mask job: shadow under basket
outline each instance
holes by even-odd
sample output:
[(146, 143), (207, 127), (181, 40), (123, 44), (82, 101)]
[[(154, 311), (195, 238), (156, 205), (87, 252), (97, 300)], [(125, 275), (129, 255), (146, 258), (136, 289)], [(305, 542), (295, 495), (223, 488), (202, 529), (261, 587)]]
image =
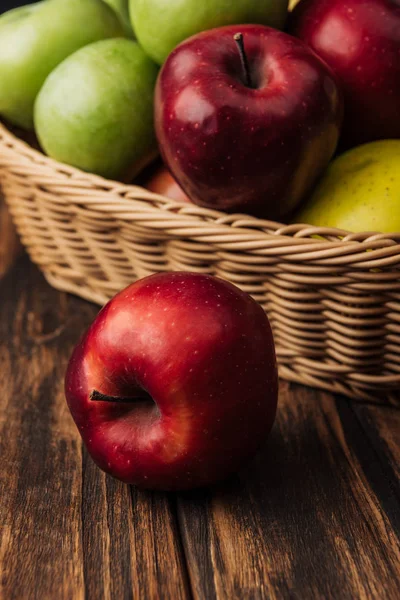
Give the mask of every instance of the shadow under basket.
[(51, 160), (18, 138), (0, 123), (0, 176), (4, 195), (22, 242), (51, 285), (102, 305), (117, 292), (135, 280), (156, 272), (179, 270), (210, 274), (229, 280), (252, 295), (266, 310), (273, 327), (281, 378), (345, 395), (352, 398), (388, 403), (398, 402), (400, 398), (400, 234), (359, 233), (355, 234), (328, 228), (317, 228), (299, 224), (288, 226), (243, 215), (229, 215), (187, 204), (181, 204), (151, 193), (142, 188), (105, 180)]

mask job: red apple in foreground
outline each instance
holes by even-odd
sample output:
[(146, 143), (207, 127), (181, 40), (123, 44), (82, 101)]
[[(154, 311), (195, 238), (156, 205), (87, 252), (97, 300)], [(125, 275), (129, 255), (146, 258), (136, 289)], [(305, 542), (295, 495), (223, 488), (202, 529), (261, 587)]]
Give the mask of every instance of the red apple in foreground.
[(125, 482), (152, 489), (187, 489), (212, 483), (234, 472), (251, 457), (266, 438), (274, 421), (277, 403), (277, 372), (273, 339), (269, 322), (262, 308), (248, 295), (229, 283), (210, 276), (188, 273), (167, 273), (151, 276), (129, 286), (105, 306), (73, 353), (66, 376), (65, 388), (68, 405), (90, 454), (99, 467)]
[(380, 139), (392, 138), (400, 138), (400, 0), (301, 0), (293, 12), (291, 23), (291, 31), (303, 40), (330, 65), (341, 81), (345, 98), (345, 118), (343, 132), (343, 146), (351, 146)]
[(286, 34), (267, 27), (252, 25), (240, 25), (220, 28), (204, 32), (185, 41), (172, 52), (160, 72), (156, 89), (155, 114), (156, 132), (163, 157), (171, 172), (191, 199), (199, 205), (231, 212), (243, 212), (271, 219), (279, 219), (291, 212), (307, 194), (332, 157), (338, 142), (342, 117), (342, 98), (334, 74), (304, 43)]
[(179, 202), (184, 202), (191, 203), (191, 201), (173, 177), (165, 166), (161, 166), (156, 172), (144, 185), (145, 188), (152, 192), (166, 197)]

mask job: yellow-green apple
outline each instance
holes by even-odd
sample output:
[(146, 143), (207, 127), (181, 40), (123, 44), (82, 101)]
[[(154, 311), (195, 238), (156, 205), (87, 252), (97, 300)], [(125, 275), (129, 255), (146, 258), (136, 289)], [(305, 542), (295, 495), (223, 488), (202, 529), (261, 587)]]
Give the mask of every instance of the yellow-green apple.
[(103, 309), (76, 348), (69, 363), (65, 383), (66, 398), (73, 417), (90, 454), (99, 467), (124, 482), (151, 489), (186, 489), (210, 484), (227, 476), (246, 463), (266, 439), (274, 421), (277, 404), (277, 372), (274, 345), (270, 325), (262, 308), (248, 295), (229, 283), (210, 276), (177, 272), (154, 275), (135, 283), (120, 293)]
[(342, 117), (342, 98), (335, 77), (329, 68), (302, 42), (282, 32), (264, 26), (244, 25), (220, 28), (199, 34), (182, 43), (170, 54), (159, 75), (156, 91), (155, 118), (158, 141), (166, 164), (177, 181), (192, 200), (199, 205), (231, 212), (244, 212), (271, 219), (280, 219), (292, 211), (309, 192), (335, 151), (339, 136)]
[(332, 162), (310, 199), (294, 218), (294, 222), (303, 223), (324, 227), (334, 227), (355, 232), (376, 231), (387, 233), (400, 232), (400, 140), (388, 140), (369, 143), (348, 151)]
[(80, 48), (95, 41), (124, 35), (123, 29), (113, 10), (101, 0), (43, 0), (35, 4), (14, 9), (0, 17), (0, 114), (14, 124), (29, 129), (33, 128), (33, 108), (35, 99), (46, 78), (53, 69), (68, 56)]
[(42, 147), (48, 155), (58, 160), (90, 172), (111, 178), (131, 178), (154, 157), (157, 152), (153, 124), (153, 97), (158, 68), (135, 41), (120, 38), (97, 42), (81, 49), (68, 58), (50, 74), (40, 92), (35, 105), (35, 128)]
[(283, 28), (288, 13), (288, 0), (130, 0), (130, 16), (136, 36), (145, 50), (155, 61), (161, 65), (173, 49), (181, 42), (191, 36), (202, 31), (231, 24), (244, 23), (254, 23), (266, 25), (277, 28)]
[(331, 66), (341, 81), (345, 98), (345, 117), (343, 131), (343, 145), (348, 147), (379, 139), (400, 138), (400, 0), (301, 0), (294, 10), (289, 30), (302, 39)]

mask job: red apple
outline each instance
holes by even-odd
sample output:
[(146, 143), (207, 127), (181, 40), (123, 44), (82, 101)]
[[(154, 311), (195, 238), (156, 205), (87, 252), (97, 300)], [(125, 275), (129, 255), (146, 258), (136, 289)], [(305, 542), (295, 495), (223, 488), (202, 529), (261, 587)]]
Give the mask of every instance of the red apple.
[(148, 277), (129, 286), (105, 306), (73, 353), (66, 376), (66, 398), (73, 417), (91, 456), (102, 469), (125, 482), (152, 489), (184, 489), (210, 484), (234, 472), (254, 454), (269, 432), (275, 417), (277, 402), (277, 373), (273, 339), (268, 320), (262, 308), (248, 295), (229, 283), (209, 276), (190, 273), (165, 273)]
[(179, 202), (185, 202), (190, 203), (191, 201), (173, 177), (165, 166), (161, 166), (156, 172), (144, 185), (145, 188), (152, 192), (166, 197)]
[(159, 76), (156, 91), (155, 118), (157, 134), (164, 160), (183, 189), (196, 204), (231, 212), (241, 211), (267, 218), (279, 219), (292, 211), (309, 191), (333, 155), (338, 141), (342, 116), (342, 98), (333, 73), (305, 44), (286, 34), (267, 27), (251, 25), (225, 27), (204, 32), (185, 41), (170, 54)]
[(341, 80), (345, 98), (345, 118), (343, 130), (343, 145), (348, 147), (375, 140), (389, 138), (400, 138), (400, 0), (301, 0), (293, 12), (291, 24), (291, 31), (303, 40), (328, 63)]

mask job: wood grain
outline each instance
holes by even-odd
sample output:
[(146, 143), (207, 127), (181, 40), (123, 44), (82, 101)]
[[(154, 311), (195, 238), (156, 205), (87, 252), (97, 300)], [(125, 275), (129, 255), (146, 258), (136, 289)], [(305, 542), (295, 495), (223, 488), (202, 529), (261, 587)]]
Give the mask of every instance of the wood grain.
[(219, 599), (264, 598), (378, 598), (397, 598), (400, 584), (399, 501), (391, 480), (387, 476), (348, 401), (334, 398), (330, 395), (283, 384), (279, 416), (269, 443), (248, 469), (229, 482), (210, 491), (200, 500), (197, 494), (180, 495), (179, 512), (190, 576), (195, 598)]
[(89, 304), (51, 289), (33, 265), (23, 257), (0, 283), (0, 415), (0, 445), (1, 465), (0, 498), (2, 595), (6, 600), (41, 599), (121, 599), (187, 598), (187, 580), (176, 525), (174, 509), (169, 496), (161, 494), (155, 495), (135, 491), (106, 476), (96, 468), (83, 450), (80, 438), (69, 414), (63, 395), (63, 377), (69, 355), (80, 334), (93, 318), (97, 309)]
[(103, 474), (88, 457), (67, 409), (63, 393), (63, 375), (72, 347), (98, 310), (94, 306), (51, 289), (24, 255), (15, 262), (20, 251), (7, 214), (0, 203), (0, 572), (0, 597), (6, 600), (53, 600), (198, 599), (348, 599), (397, 600), (400, 582), (400, 409), (356, 403), (298, 386), (282, 385), (280, 407), (277, 422), (269, 442), (247, 469), (230, 480), (211, 489), (176, 495), (141, 492), (122, 484)]
[(400, 502), (400, 411), (398, 407), (379, 407), (371, 405), (359, 403), (352, 404), (352, 409), (357, 416), (364, 431), (368, 437), (374, 449), (376, 455), (375, 460), (378, 460), (381, 466), (382, 471)]
[[(3, 280), (0, 286), (1, 303), (0, 310), (0, 353), (1, 423), (0, 452), (2, 459), (1, 493), (2, 503), (0, 516), (3, 527), (1, 549), (4, 598), (48, 598), (58, 596), (80, 598), (84, 598), (84, 583), (81, 565), (83, 560), (80, 525), (82, 465), (81, 446), (63, 400), (62, 380), (69, 344), (66, 297), (52, 293), (23, 258)], [(46, 343), (41, 343), (41, 336), (53, 333), (61, 321), (67, 325), (58, 337)]]

